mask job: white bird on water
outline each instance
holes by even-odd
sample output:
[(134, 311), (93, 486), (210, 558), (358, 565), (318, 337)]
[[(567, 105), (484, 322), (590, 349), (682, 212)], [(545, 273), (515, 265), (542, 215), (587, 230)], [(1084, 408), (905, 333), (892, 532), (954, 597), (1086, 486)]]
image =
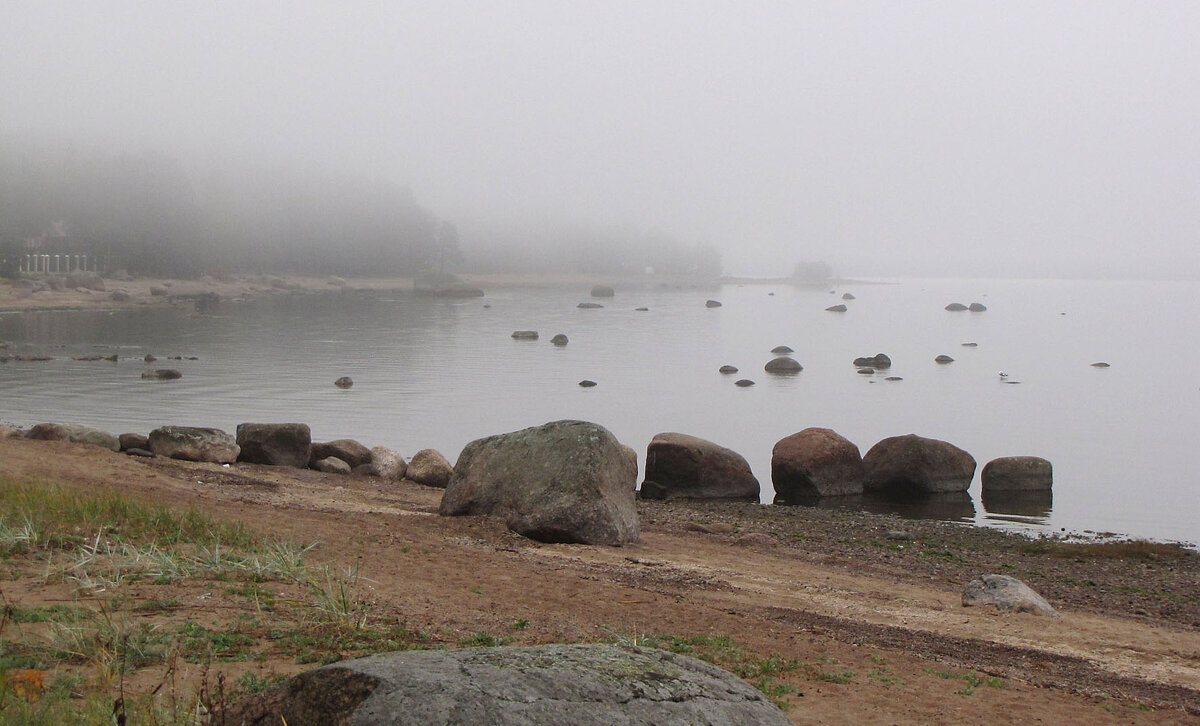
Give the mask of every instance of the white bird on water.
[(1009, 374), (1003, 371), (1001, 371), (997, 374), (1002, 378), (1007, 378)]

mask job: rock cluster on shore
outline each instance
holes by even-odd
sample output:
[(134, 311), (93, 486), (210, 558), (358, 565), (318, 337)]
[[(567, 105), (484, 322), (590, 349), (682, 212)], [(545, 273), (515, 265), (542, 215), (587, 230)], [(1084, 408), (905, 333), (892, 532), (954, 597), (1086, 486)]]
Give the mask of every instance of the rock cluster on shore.
[[(421, 449), (408, 462), (395, 450), (380, 446), (369, 448), (351, 438), (313, 443), (308, 425), (300, 423), (242, 423), (234, 436), (213, 427), (163, 426), (145, 435), (127, 433), (116, 436), (88, 426), (43, 423), (13, 435), (90, 444), (139, 456), (154, 456), (224, 464), (243, 463), (313, 469), (327, 473), (367, 475), (393, 482), (402, 479), (446, 490), (439, 510), (442, 515), (489, 514), (503, 518), (516, 533), (544, 541), (618, 545), (638, 540), (638, 528), (633, 499), (728, 501), (759, 501), (760, 486), (744, 456), (719, 444), (682, 433), (658, 433), (647, 446), (645, 478), (637, 489), (637, 455), (601, 426), (581, 421), (561, 421), (477, 440), (465, 446), (456, 464), (433, 449)], [(865, 496), (889, 500), (927, 502), (945, 495), (965, 496), (977, 470), (974, 457), (951, 443), (912, 434), (882, 439), (862, 456), (857, 446), (831, 429), (812, 427), (780, 439), (772, 449), (771, 474), (776, 504), (806, 504)], [(1050, 497), (1053, 467), (1040, 457), (998, 457), (983, 468), (982, 494), (995, 500), (1016, 496)]]

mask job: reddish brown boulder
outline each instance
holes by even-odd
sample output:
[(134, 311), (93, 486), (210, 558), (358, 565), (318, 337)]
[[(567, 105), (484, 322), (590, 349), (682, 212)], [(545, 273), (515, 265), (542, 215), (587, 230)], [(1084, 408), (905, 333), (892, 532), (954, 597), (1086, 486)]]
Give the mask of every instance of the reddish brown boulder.
[(775, 503), (792, 503), (803, 500), (831, 496), (857, 495), (862, 493), (864, 472), (862, 457), (857, 446), (832, 430), (824, 428), (809, 428), (778, 441), (772, 451), (772, 481), (776, 492)]
[(646, 476), (641, 488), (641, 498), (646, 499), (710, 499), (758, 501), (760, 486), (744, 457), (729, 449), (697, 437), (676, 433), (660, 433), (654, 437), (648, 446), (646, 464)]
[(973, 478), (977, 462), (969, 453), (947, 442), (909, 434), (884, 439), (871, 448), (863, 458), (865, 491), (891, 495), (918, 494), (922, 495), (950, 492), (966, 492)]

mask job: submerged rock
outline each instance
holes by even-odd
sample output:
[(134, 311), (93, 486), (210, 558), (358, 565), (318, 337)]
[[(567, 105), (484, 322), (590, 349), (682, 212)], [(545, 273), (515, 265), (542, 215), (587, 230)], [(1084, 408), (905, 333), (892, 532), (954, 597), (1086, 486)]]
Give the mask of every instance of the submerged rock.
[(948, 355), (941, 354), (934, 359), (936, 363), (941, 364), (946, 364), (954, 362), (955, 359)]
[(353, 380), (348, 376), (343, 376), (335, 380), (334, 384), (336, 388), (343, 389), (347, 389), (351, 388), (354, 384)]
[(569, 342), (568, 336), (560, 333), (553, 336), (551, 340), (552, 344), (559, 347), (566, 346)]
[(755, 381), (748, 379), (740, 379), (734, 383), (739, 387), (749, 387), (755, 385)]
[(169, 380), (174, 380), (182, 378), (182, 372), (176, 369), (155, 369), (141, 372), (141, 378), (145, 380), (158, 380), (162, 381)]
[(972, 312), (982, 312), (987, 310), (987, 308), (984, 304), (977, 302), (973, 302), (968, 306), (968, 310)]
[(710, 299), (706, 301), (705, 306), (708, 308), (715, 308), (722, 307), (722, 303), (718, 301)]
[(770, 352), (775, 355), (789, 355), (795, 351), (790, 347), (785, 345), (781, 345), (772, 349)]
[(769, 373), (776, 374), (792, 374), (797, 373), (803, 370), (803, 366), (793, 358), (786, 356), (780, 356), (771, 360), (764, 366), (764, 370)]
[(722, 365), (718, 370), (719, 373), (726, 374), (733, 374), (739, 372), (738, 368), (732, 365)]
[(877, 353), (876, 355), (867, 357), (861, 357), (854, 359), (853, 363), (855, 366), (868, 367), (881, 370), (890, 368), (892, 364), (890, 357), (884, 353)]
[(511, 338), (518, 340), (537, 340), (539, 336), (537, 331), (527, 330), (519, 330), (512, 333)]
[(960, 303), (954, 302), (946, 305), (944, 309), (948, 311), (964, 311), (969, 310), (967, 306)]
[(843, 313), (848, 311), (848, 307), (843, 304), (839, 304), (825, 308), (826, 311)]

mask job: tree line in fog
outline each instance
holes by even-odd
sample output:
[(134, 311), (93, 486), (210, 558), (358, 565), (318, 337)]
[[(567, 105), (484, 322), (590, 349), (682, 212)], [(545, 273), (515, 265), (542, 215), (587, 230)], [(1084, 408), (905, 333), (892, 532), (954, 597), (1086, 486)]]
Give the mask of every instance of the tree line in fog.
[(462, 239), (457, 225), (418, 202), (411, 190), (393, 182), (293, 163), (273, 163), (253, 160), (225, 161), (202, 170), (188, 169), (179, 159), (157, 152), (126, 153), (104, 151), (40, 139), (8, 137), (0, 139), (0, 257), (10, 258), (29, 253), (84, 254), (105, 258), (109, 269), (120, 267), (139, 275), (178, 276), (266, 271), (357, 276), (409, 276), (428, 270), (475, 272), (574, 272), (616, 274), (644, 273), (648, 267), (659, 273), (714, 277), (721, 274), (720, 257), (711, 246), (683, 244), (664, 234), (560, 226), (552, 230), (530, 223), (518, 230), (476, 229)]

